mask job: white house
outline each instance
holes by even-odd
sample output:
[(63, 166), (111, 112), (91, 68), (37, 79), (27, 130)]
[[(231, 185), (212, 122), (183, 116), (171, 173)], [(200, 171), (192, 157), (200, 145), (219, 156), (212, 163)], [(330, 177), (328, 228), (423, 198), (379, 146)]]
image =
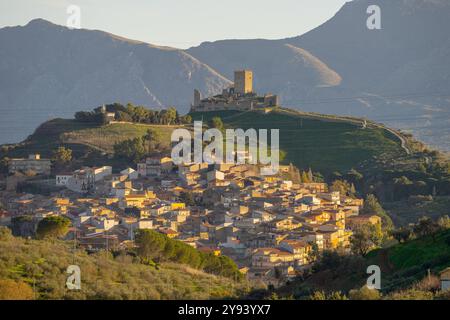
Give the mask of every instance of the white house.
[(94, 189), (95, 181), (95, 176), (92, 168), (84, 168), (74, 171), (72, 176), (67, 180), (66, 187), (72, 191), (82, 193), (86, 193)]
[(164, 173), (169, 173), (173, 167), (173, 163), (171, 157), (154, 157), (150, 158), (147, 158), (145, 162), (137, 164), (137, 171), (140, 176), (159, 176)]
[(441, 290), (443, 291), (448, 290), (450, 290), (450, 267), (444, 269), (440, 274)]
[(58, 174), (55, 179), (57, 187), (58, 186), (66, 186), (70, 178), (72, 178), (72, 174)]
[(112, 175), (112, 167), (110, 166), (103, 166), (101, 167), (97, 167), (93, 168), (93, 172), (95, 177), (95, 180), (96, 182), (102, 180), (106, 177), (110, 175)]
[(100, 229), (108, 230), (119, 224), (115, 219), (111, 219), (104, 217), (94, 217), (90, 219), (92, 225)]
[(120, 174), (128, 177), (128, 179), (133, 180), (137, 179), (139, 175), (139, 173), (135, 170), (131, 168), (127, 168), (127, 169), (121, 171)]

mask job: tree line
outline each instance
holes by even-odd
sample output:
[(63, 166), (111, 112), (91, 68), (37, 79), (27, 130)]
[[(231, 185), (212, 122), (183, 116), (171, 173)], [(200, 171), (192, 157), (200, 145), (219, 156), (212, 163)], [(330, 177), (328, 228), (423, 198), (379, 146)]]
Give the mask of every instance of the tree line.
[(181, 124), (188, 124), (192, 122), (192, 118), (188, 115), (181, 116), (173, 106), (166, 109), (158, 110), (152, 110), (142, 106), (136, 106), (130, 103), (129, 102), (126, 106), (119, 103), (114, 103), (95, 108), (91, 111), (80, 111), (75, 113), (75, 121), (93, 123), (100, 125), (107, 124), (107, 118), (106, 113), (114, 113), (114, 120), (116, 121), (137, 123), (150, 124), (170, 125)]
[(177, 240), (174, 240), (156, 231), (148, 229), (141, 229), (136, 232), (135, 240), (137, 247), (137, 253), (144, 261), (163, 262), (172, 262), (185, 264), (197, 269), (205, 270), (205, 272), (230, 278), (240, 281), (243, 277), (233, 260), (226, 256), (217, 256), (212, 253), (205, 253), (201, 252), (189, 245)]

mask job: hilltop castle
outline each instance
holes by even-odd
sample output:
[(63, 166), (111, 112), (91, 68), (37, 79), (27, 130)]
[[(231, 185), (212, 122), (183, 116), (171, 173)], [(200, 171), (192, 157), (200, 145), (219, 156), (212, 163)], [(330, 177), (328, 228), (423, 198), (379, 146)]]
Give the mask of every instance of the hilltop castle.
[(253, 74), (251, 70), (240, 70), (234, 72), (234, 85), (222, 91), (222, 94), (217, 95), (203, 99), (198, 89), (194, 90), (194, 102), (191, 107), (191, 111), (206, 111), (229, 110), (250, 110), (258, 108), (274, 107), (278, 105), (278, 95), (266, 94), (263, 96), (258, 96), (253, 90)]

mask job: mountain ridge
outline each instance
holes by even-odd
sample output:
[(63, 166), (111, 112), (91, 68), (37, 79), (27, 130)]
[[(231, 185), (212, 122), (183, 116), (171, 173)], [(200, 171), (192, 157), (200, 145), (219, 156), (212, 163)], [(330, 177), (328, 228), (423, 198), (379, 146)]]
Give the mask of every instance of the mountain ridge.
[[(214, 95), (232, 83), (213, 69), (180, 49), (156, 46), (142, 42), (136, 42), (101, 31), (83, 30), (73, 30), (53, 24), (42, 19), (37, 19), (22, 27), (14, 27), (0, 29), (0, 40), (5, 44), (0, 50), (0, 94), (1, 100), (0, 109), (5, 115), (0, 122), (0, 132), (3, 142), (12, 142), (22, 140), (40, 123), (50, 118), (70, 116), (81, 106), (91, 106), (116, 101), (164, 107), (171, 105), (177, 106), (181, 112), (186, 112), (189, 108), (190, 97), (194, 88), (198, 88), (207, 95)], [(28, 133), (23, 133), (23, 128), (28, 128)]]
[[(9, 27), (0, 29), (0, 39), (5, 45), (0, 50), (0, 108), (5, 115), (5, 120), (0, 120), (2, 142), (13, 142), (23, 139), (38, 124), (51, 117), (67, 117), (76, 108), (117, 101), (161, 107), (174, 104), (182, 113), (189, 109), (193, 89), (198, 88), (205, 97), (215, 94), (231, 84), (232, 74), (235, 69), (249, 68), (254, 71), (254, 87), (258, 93), (278, 93), (283, 106), (321, 113), (366, 117), (398, 129), (406, 130), (433, 147), (450, 151), (450, 127), (447, 122), (450, 111), (450, 37), (446, 31), (450, 28), (450, 4), (445, 1), (417, 0), (413, 1), (357, 0), (347, 3), (331, 18), (318, 27), (300, 36), (275, 40), (255, 39), (206, 42), (186, 50), (149, 44), (136, 40), (131, 40), (96, 30), (69, 30), (41, 19), (34, 20), (24, 27)], [(4, 34), (17, 34), (17, 30), (30, 29), (30, 26), (60, 30), (55, 33), (69, 35), (72, 40), (62, 39), (55, 42), (32, 32), (32, 45), (11, 36), (9, 40)], [(382, 30), (368, 30), (366, 26), (368, 4), (377, 4), (381, 8)], [(43, 56), (40, 60), (29, 53)]]
[[(331, 18), (319, 26), (299, 36), (276, 40), (265, 40), (264, 48), (268, 51), (287, 43), (307, 51), (337, 73), (342, 79), (338, 86), (326, 87), (318, 87), (309, 82), (300, 86), (296, 84), (291, 91), (288, 84), (293, 83), (288, 73), (283, 73), (282, 86), (279, 78), (267, 77), (258, 80), (259, 87), (279, 89), (283, 105), (309, 111), (341, 115), (350, 115), (369, 118), (399, 129), (407, 130), (429, 145), (450, 151), (450, 131), (447, 121), (450, 110), (450, 54), (450, 37), (446, 30), (450, 29), (450, 4), (444, 1), (360, 0), (348, 2)], [(253, 40), (245, 41), (223, 40), (215, 43), (206, 43), (188, 50), (192, 55), (197, 56), (204, 62), (223, 73), (223, 61), (234, 61), (246, 54), (260, 56), (266, 54), (256, 43), (252, 46), (258, 49), (256, 54), (246, 48)], [(366, 25), (368, 5), (378, 5), (381, 10), (381, 30), (369, 30)], [(243, 63), (243, 67), (253, 68), (255, 75), (264, 74), (265, 64)], [(220, 55), (214, 56), (215, 48), (220, 48)]]

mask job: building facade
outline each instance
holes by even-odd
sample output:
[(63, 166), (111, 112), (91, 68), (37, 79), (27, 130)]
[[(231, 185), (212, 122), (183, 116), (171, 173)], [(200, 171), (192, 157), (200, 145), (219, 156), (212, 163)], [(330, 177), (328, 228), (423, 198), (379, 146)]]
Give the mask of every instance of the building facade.
[(32, 154), (26, 159), (11, 159), (9, 163), (9, 173), (21, 172), (32, 171), (36, 173), (36, 174), (49, 175), (51, 170), (51, 160), (47, 159), (41, 159), (40, 154)]

